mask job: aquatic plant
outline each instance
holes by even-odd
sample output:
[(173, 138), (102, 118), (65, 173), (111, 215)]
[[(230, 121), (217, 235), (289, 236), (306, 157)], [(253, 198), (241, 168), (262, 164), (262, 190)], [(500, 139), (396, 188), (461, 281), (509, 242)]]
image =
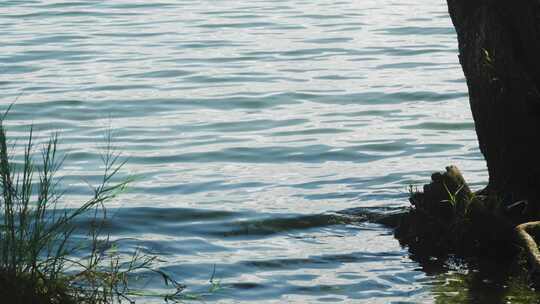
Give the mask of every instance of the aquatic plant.
[[(185, 288), (164, 272), (152, 267), (156, 257), (137, 249), (128, 256), (119, 253), (118, 246), (104, 231), (104, 224), (107, 217), (106, 204), (125, 190), (131, 179), (118, 180), (114, 178), (125, 163), (113, 147), (110, 136), (102, 156), (103, 172), (99, 185), (91, 186), (92, 196), (76, 208), (68, 208), (62, 203), (63, 197), (59, 187), (62, 180), (57, 174), (66, 158), (58, 156), (58, 135), (53, 135), (43, 146), (41, 151), (36, 151), (32, 128), (22, 149), (16, 154), (17, 146), (9, 141), (4, 124), (6, 114), (0, 120), (0, 299), (6, 303), (111, 303), (134, 302), (132, 298), (146, 293), (130, 288), (129, 282), (143, 273), (152, 272), (159, 275), (169, 287), (171, 292), (162, 296), (167, 300), (175, 299)], [(74, 240), (74, 232), (81, 228), (75, 225), (75, 221), (83, 218), (91, 219), (86, 231), (86, 239), (82, 242)], [(33, 160), (37, 155), (40, 159), (39, 165)]]

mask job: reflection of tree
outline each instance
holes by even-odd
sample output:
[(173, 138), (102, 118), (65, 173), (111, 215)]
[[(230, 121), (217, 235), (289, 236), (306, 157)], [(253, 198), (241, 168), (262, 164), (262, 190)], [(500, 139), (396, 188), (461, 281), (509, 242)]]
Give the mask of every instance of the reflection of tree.
[(461, 268), (457, 266), (448, 266), (448, 262), (444, 263), (437, 259), (429, 258), (422, 258), (415, 256), (414, 259), (419, 262), (425, 272), (429, 275), (433, 275), (432, 288), (432, 292), (435, 298), (435, 303), (446, 304), (458, 303), (481, 304), (534, 303), (540, 303), (540, 295), (528, 286), (526, 274), (519, 265), (513, 264), (502, 264), (496, 261), (470, 261), (463, 264)]

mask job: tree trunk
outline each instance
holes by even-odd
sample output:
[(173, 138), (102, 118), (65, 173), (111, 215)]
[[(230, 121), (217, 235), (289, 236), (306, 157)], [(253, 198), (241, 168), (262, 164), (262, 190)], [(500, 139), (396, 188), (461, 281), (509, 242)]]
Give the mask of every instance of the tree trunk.
[(470, 104), (481, 151), (487, 162), (489, 177), (488, 192), (499, 196), (507, 205), (520, 200), (527, 200), (534, 211), (532, 216), (537, 217), (540, 207), (540, 99), (540, 0), (447, 0), (450, 14), (458, 35), (459, 49), (459, 58), (466, 78), (469, 91)]
[(410, 199), (412, 208), (402, 217), (394, 235), (414, 252), (441, 255), (452, 253), (462, 256), (492, 256), (498, 258), (512, 258), (522, 251), (529, 261), (531, 271), (540, 274), (540, 252), (537, 241), (540, 237), (540, 158), (540, 117), (540, 0), (447, 0), (450, 14), (458, 35), (459, 57), (468, 85), (470, 104), (481, 151), (487, 162), (489, 177), (488, 187), (483, 191), (474, 193), (468, 188), (464, 178), (455, 166), (446, 167), (446, 172), (433, 174), (430, 183), (425, 185), (421, 191), (412, 187)]

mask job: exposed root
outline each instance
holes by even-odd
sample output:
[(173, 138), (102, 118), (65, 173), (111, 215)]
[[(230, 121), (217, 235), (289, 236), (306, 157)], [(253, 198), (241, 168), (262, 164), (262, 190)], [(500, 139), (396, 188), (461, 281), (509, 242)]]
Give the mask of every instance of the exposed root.
[(457, 167), (449, 165), (444, 172), (434, 173), (431, 177), (431, 182), (423, 186), (423, 191), (411, 191), (410, 201), (412, 206), (406, 214), (401, 216), (399, 224), (395, 230), (395, 236), (413, 252), (433, 256), (444, 256), (451, 254), (461, 257), (491, 258), (499, 260), (517, 260), (521, 251), (529, 262), (528, 270), (530, 274), (534, 275), (533, 281), (540, 284), (540, 251), (535, 236), (540, 237), (540, 221), (531, 221), (539, 218), (529, 211), (529, 204), (527, 200), (523, 200), (507, 205), (499, 194), (485, 190), (481, 192), (472, 192)]
[[(519, 221), (514, 221), (508, 217), (500, 199), (488, 193), (475, 193), (471, 191), (458, 168), (454, 166), (448, 166), (444, 172), (434, 173), (431, 177), (431, 182), (423, 186), (423, 191), (412, 192), (410, 199), (412, 206), (407, 215), (403, 216), (400, 224), (395, 231), (395, 235), (401, 243), (408, 246), (411, 251), (424, 253), (435, 256), (441, 256), (452, 254), (462, 257), (484, 257), (496, 259), (513, 259), (519, 253), (516, 235), (514, 228)], [(540, 271), (540, 251), (537, 250), (538, 264)], [(521, 207), (511, 211), (521, 211)]]
[(535, 221), (531, 222), (527, 222), (519, 225), (515, 227), (516, 234), (521, 246), (523, 247), (527, 254), (528, 260), (530, 265), (530, 269), (531, 273), (536, 274), (540, 273), (540, 251), (537, 243), (531, 235), (536, 230), (540, 229), (540, 221)]

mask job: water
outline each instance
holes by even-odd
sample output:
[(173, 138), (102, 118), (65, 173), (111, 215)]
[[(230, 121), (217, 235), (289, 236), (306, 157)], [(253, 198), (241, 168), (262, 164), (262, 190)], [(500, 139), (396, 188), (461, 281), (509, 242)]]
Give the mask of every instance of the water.
[[(297, 0), (99, 1), (4, 1), (0, 5), (0, 101), (3, 108), (17, 100), (7, 123), (13, 137), (22, 138), (32, 124), (39, 139), (59, 130), (63, 152), (70, 154), (62, 173), (69, 188), (68, 200), (77, 202), (88, 190), (86, 181), (98, 181), (100, 143), (107, 129), (114, 129), (114, 144), (130, 159), (123, 173), (138, 176), (130, 191), (112, 204), (111, 234), (116, 238), (126, 238), (125, 247), (136, 244), (162, 256), (161, 266), (209, 302), (312, 303), (334, 302), (357, 303), (426, 303), (484, 299), (488, 304), (506, 300), (507, 281), (490, 279), (470, 287), (467, 280), (474, 282), (475, 269), (456, 270), (448, 265), (429, 270), (434, 261), (415, 262), (387, 228), (354, 217), (365, 212), (388, 213), (407, 206), (407, 185), (425, 183), (431, 172), (456, 163), (476, 188), (486, 180), (485, 166), (478, 148), (468, 104), (466, 87), (457, 56), (456, 37), (443, 0), (359, 0), (305, 1)], [(215, 269), (215, 287), (208, 282)]]

